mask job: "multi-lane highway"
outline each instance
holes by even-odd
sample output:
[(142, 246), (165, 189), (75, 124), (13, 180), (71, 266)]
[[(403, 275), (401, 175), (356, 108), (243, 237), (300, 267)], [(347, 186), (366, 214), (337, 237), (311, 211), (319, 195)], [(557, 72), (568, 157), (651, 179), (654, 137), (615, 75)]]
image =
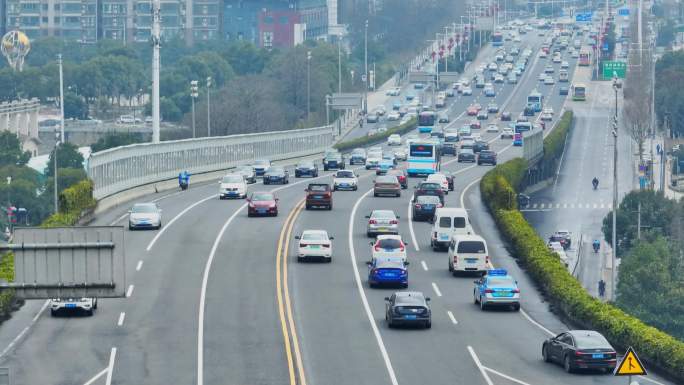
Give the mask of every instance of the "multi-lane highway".
[[(312, 179), (297, 179), (284, 186), (251, 185), (249, 190), (273, 190), (279, 199), (280, 216), (273, 218), (247, 218), (244, 201), (218, 200), (216, 183), (192, 186), (188, 191), (168, 193), (138, 200), (158, 200), (165, 222), (162, 230), (126, 232), (126, 268), (130, 283), (126, 299), (102, 300), (94, 318), (50, 318), (43, 314), (3, 356), (3, 366), (12, 367), (16, 384), (318, 384), (325, 385), (340, 384), (616, 384), (625, 382), (602, 374), (566, 374), (561, 367), (541, 362), (542, 340), (569, 328), (552, 313), (525, 273), (509, 255), (479, 197), (478, 180), (491, 167), (457, 163), (454, 157), (443, 157), (441, 167), (456, 174), (455, 190), (446, 197), (446, 206), (468, 208), (475, 231), (488, 241), (493, 266), (507, 268), (517, 279), (522, 292), (522, 311), (482, 311), (472, 302), (473, 278), (454, 278), (448, 273), (446, 255), (429, 249), (429, 224), (409, 221), (410, 189), (399, 198), (372, 197), (371, 190), (375, 172), (359, 169), (359, 191), (334, 193), (333, 211), (301, 211), (304, 186)], [(400, 216), (400, 234), (409, 244), (409, 289), (421, 291), (431, 298), (433, 321), (431, 330), (388, 329), (384, 322), (384, 299), (393, 289), (369, 289), (365, 279), (370, 250), (365, 217), (372, 209), (390, 209)], [(565, 97), (558, 96), (558, 85), (544, 86), (536, 79), (550, 61), (537, 58), (536, 52), (544, 38), (529, 33), (520, 45), (532, 47), (535, 52), (518, 85), (496, 84), (497, 97), (485, 98), (477, 88), (472, 96), (450, 98), (448, 112), (453, 123), (460, 126), (469, 103), (494, 101), (515, 117), (523, 110), (526, 96), (536, 87), (559, 116)], [(306, 229), (324, 229), (334, 236), (331, 264), (296, 264), (294, 236)], [(522, 155), (520, 149), (493, 133), (481, 133), (499, 155), (500, 162)], [(125, 224), (127, 207), (118, 207), (98, 217), (94, 224)], [(22, 313), (37, 312), (42, 303), (26, 305)], [(330, 173), (324, 172), (316, 180), (330, 183)], [(477, 60), (492, 61), (492, 55), (481, 55)], [(572, 73), (576, 62), (568, 57)], [(419, 180), (410, 179), (411, 188)]]

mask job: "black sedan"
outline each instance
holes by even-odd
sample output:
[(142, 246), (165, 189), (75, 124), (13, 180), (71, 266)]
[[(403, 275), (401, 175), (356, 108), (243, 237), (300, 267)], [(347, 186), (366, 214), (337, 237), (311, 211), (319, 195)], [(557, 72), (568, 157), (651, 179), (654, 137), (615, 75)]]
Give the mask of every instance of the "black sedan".
[(616, 365), (616, 351), (605, 338), (599, 332), (588, 330), (571, 330), (551, 338), (543, 342), (542, 349), (542, 356), (545, 362), (555, 362), (563, 365), (565, 371), (569, 373), (579, 369), (600, 369), (607, 373), (612, 372)]
[(473, 146), (473, 152), (478, 153), (484, 150), (489, 150), (489, 144), (485, 141), (484, 141), (479, 140), (475, 142)]
[(486, 164), (497, 165), (497, 153), (493, 151), (487, 150), (483, 150), (479, 152), (477, 160), (477, 164), (479, 165)]
[(506, 111), (504, 112), (502, 112), (501, 115), (500, 120), (503, 121), (511, 121), (512, 119), (512, 115), (510, 112)]
[(466, 148), (462, 148), (459, 152), (457, 158), (457, 162), (461, 163), (462, 162), (476, 162), (476, 158), (475, 154), (472, 149)]
[(314, 177), (318, 177), (318, 166), (314, 162), (310, 161), (303, 161), (296, 166), (295, 171), (295, 177), (299, 178), (300, 177), (307, 176)]
[(420, 292), (407, 292), (396, 292), (390, 297), (385, 297), (386, 305), (386, 322), (390, 328), (400, 325), (415, 325), (422, 326), (426, 328), (431, 328), (431, 310), (428, 304), (431, 298), (426, 297)]
[(263, 184), (289, 184), (289, 172), (282, 167), (276, 166), (272, 166), (264, 173), (263, 180)]
[(442, 207), (442, 204), (438, 196), (421, 195), (414, 198), (412, 202), (412, 216), (414, 221), (427, 220), (431, 220), (434, 216), (435, 212), (437, 208)]

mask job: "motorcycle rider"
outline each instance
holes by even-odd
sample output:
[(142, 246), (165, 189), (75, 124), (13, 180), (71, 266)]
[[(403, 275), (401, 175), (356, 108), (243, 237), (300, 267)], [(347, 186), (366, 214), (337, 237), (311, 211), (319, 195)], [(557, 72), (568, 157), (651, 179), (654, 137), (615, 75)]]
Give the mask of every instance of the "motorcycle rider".
[(597, 239), (596, 238), (593, 242), (593, 248), (596, 254), (599, 251), (600, 247), (600, 241)]
[(599, 181), (595, 176), (592, 181), (592, 182), (594, 189), (597, 189), (599, 182)]
[(179, 185), (184, 191), (189, 185), (190, 173), (185, 170), (180, 173), (179, 172), (178, 179)]

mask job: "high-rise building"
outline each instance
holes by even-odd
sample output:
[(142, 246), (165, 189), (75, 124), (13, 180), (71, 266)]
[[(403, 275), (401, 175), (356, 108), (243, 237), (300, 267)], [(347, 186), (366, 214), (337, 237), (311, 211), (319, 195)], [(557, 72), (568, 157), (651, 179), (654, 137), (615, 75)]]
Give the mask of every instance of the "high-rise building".
[(43, 36), (53, 36), (87, 43), (97, 41), (97, 0), (5, 0), (4, 28), (8, 30), (19, 29), (26, 33), (31, 39)]
[(6, 1), (0, 1), (0, 35), (4, 35), (6, 32), (6, 28), (7, 12), (6, 14), (7, 5)]

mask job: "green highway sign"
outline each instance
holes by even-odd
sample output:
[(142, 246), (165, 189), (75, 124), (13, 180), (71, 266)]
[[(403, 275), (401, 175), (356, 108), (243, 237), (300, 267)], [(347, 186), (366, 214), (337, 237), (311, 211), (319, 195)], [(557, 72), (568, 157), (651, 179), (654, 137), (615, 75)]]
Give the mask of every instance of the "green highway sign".
[(619, 78), (625, 78), (626, 70), (626, 62), (620, 61), (604, 61), (603, 64), (603, 71), (602, 71), (604, 79), (609, 79), (614, 77), (615, 74)]

